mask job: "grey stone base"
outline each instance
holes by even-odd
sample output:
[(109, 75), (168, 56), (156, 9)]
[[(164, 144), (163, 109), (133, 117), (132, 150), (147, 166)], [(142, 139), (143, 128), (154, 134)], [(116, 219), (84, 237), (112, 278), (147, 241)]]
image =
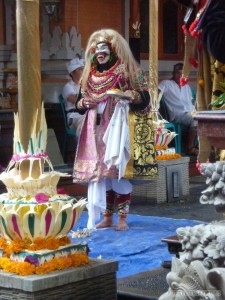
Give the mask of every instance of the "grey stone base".
[(24, 277), (16, 275), (10, 273), (0, 272), (0, 299), (16, 299), (20, 300), (25, 299), (33, 299), (37, 300), (50, 299), (60, 299), (67, 300), (65, 299), (87, 300), (104, 300), (108, 299), (112, 300), (117, 299), (116, 272), (118, 268), (118, 263), (115, 261), (108, 261), (92, 259), (90, 264), (80, 267), (67, 269), (65, 270), (54, 272), (44, 275), (33, 275)]
[(190, 157), (183, 157), (178, 159), (164, 160), (158, 160), (158, 179), (150, 182), (146, 184), (138, 185), (134, 186), (133, 193), (133, 197), (139, 197), (143, 199), (149, 199), (153, 198), (157, 200), (157, 203), (171, 202), (183, 199), (189, 195), (189, 165)]

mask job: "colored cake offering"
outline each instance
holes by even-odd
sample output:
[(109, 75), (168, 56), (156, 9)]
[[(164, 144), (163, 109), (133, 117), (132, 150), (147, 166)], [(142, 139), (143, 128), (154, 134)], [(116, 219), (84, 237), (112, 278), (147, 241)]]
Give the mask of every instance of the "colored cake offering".
[(8, 166), (0, 175), (0, 180), (6, 185), (7, 193), (0, 194), (0, 267), (3, 271), (16, 273), (20, 275), (43, 274), (56, 270), (83, 265), (89, 263), (88, 254), (88, 247), (86, 243), (80, 243), (72, 244), (68, 236), (67, 236), (77, 222), (82, 212), (86, 205), (86, 199), (79, 200), (66, 194), (62, 189), (56, 189), (60, 178), (71, 175), (55, 171), (46, 152), (47, 136), (47, 126), (43, 107), (42, 105), (41, 112), (40, 128), (36, 134), (36, 123), (30, 139), (27, 151), (25, 152), (20, 141), (19, 126), (19, 118), (17, 113), (15, 117), (14, 144), (13, 156)]
[(176, 152), (174, 147), (169, 147), (169, 145), (173, 139), (177, 136), (177, 133), (171, 131), (166, 128), (165, 125), (169, 122), (163, 119), (157, 119), (157, 120), (153, 122), (155, 129), (155, 139), (156, 155), (156, 159), (159, 160), (164, 160), (177, 159), (181, 157), (181, 155), (177, 153)]

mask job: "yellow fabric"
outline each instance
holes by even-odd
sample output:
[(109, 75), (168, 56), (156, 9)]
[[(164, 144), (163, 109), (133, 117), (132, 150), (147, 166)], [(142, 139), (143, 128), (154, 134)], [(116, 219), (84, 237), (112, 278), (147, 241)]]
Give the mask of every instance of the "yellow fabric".
[(150, 1), (149, 2), (149, 19), (150, 23), (149, 30), (149, 93), (151, 97), (151, 103), (152, 109), (156, 110), (159, 108), (158, 93), (158, 7), (159, 5), (158, 0), (152, 0)]
[(187, 30), (185, 37), (185, 50), (184, 61), (183, 70), (183, 74), (182, 74), (184, 78), (188, 78), (190, 73), (191, 67), (190, 63), (190, 59), (191, 57), (195, 57), (196, 39), (195, 37), (191, 36), (190, 32)]
[[(212, 101), (215, 101), (217, 98), (217, 96), (213, 95), (214, 91), (221, 91), (223, 94), (225, 91), (224, 87), (221, 86), (220, 83), (224, 83), (225, 81), (225, 64), (220, 63), (218, 60), (214, 60), (212, 63), (212, 68), (211, 66), (213, 78), (212, 99)], [(219, 108), (221, 110), (223, 110), (225, 106), (224, 105)], [(213, 109), (218, 109), (215, 107), (213, 107)]]
[(199, 84), (199, 80), (203, 80), (203, 86), (197, 84), (197, 109), (198, 111), (207, 110), (209, 109), (209, 104), (211, 103), (212, 87), (212, 82), (210, 64), (210, 58), (207, 51), (203, 48), (198, 51), (198, 60), (199, 64), (198, 68), (197, 81)]
[[(198, 58), (199, 66), (198, 64), (197, 85), (197, 111), (202, 111), (207, 110), (209, 109), (209, 105), (211, 102), (212, 86), (212, 82), (210, 66), (210, 58), (207, 51), (203, 48), (199, 50), (198, 51)], [(199, 152), (198, 159), (201, 163), (207, 161), (210, 155), (211, 149), (211, 144), (206, 136), (199, 136)], [(203, 81), (203, 85), (198, 84), (201, 81)]]

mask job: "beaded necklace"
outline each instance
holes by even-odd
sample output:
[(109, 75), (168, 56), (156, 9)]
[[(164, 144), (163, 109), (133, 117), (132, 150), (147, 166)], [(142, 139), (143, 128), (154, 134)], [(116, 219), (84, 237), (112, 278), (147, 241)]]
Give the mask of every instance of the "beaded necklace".
[(123, 63), (122, 65), (118, 59), (117, 61), (114, 66), (113, 66), (108, 70), (101, 73), (97, 71), (92, 67), (88, 78), (87, 87), (85, 94), (93, 99), (98, 103), (106, 101), (110, 98), (106, 93), (109, 90), (117, 87), (124, 88), (124, 83), (128, 83), (128, 77), (125, 76), (125, 69)]

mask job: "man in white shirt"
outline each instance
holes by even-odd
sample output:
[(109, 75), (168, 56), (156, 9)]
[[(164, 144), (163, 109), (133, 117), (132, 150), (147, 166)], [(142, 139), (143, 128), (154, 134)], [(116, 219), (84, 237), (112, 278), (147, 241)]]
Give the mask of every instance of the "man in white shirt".
[(179, 63), (174, 65), (174, 67), (171, 79), (161, 81), (158, 86), (159, 90), (163, 91), (163, 97), (168, 113), (169, 117), (168, 121), (181, 124), (181, 125), (189, 127), (188, 134), (188, 154), (193, 155), (198, 155), (198, 149), (194, 145), (195, 139), (197, 135), (197, 124), (195, 120), (194, 122), (193, 115), (194, 111), (195, 113), (195, 108), (192, 102), (192, 92), (190, 86), (187, 84), (183, 86), (180, 86), (180, 78), (182, 74), (183, 63)]
[(65, 109), (67, 113), (67, 120), (69, 127), (75, 130), (76, 134), (76, 139), (78, 139), (80, 134), (81, 129), (84, 117), (84, 116), (76, 112), (75, 104), (78, 96), (79, 95), (80, 87), (79, 83), (81, 78), (84, 66), (84, 62), (83, 59), (75, 58), (70, 61), (67, 65), (67, 69), (68, 73), (71, 78), (69, 82), (64, 85), (62, 93), (64, 100)]

